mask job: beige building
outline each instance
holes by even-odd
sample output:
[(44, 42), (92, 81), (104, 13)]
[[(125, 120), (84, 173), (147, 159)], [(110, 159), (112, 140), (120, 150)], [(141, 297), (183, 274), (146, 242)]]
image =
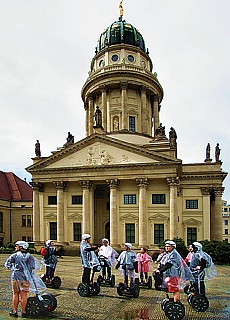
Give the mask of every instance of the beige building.
[(33, 200), (33, 240), (39, 242), (51, 238), (60, 243), (79, 245), (82, 233), (91, 233), (93, 243), (101, 243), (102, 237), (108, 237), (112, 246), (119, 247), (125, 242), (131, 242), (135, 247), (146, 246), (154, 249), (159, 242), (167, 238), (182, 237), (187, 244), (195, 240), (212, 239), (222, 239), (221, 197), (224, 189), (222, 183), (227, 174), (222, 171), (218, 150), (213, 163), (208, 150), (204, 163), (183, 164), (181, 159), (177, 159), (177, 136), (174, 127), (170, 128), (169, 136), (165, 132), (165, 128), (160, 121), (161, 103), (163, 99), (163, 89), (158, 80), (142, 35), (134, 26), (122, 19), (122, 9), (119, 19), (103, 31), (99, 38), (95, 55), (92, 60), (90, 73), (82, 89), (82, 98), (85, 111), (85, 129), (86, 137), (76, 143), (69, 132), (66, 144), (48, 157), (41, 157), (39, 142), (36, 147), (36, 156), (27, 171), (32, 174)]
[(6, 172), (0, 171), (0, 247), (4, 246), (8, 242), (14, 242), (18, 240), (32, 241), (32, 235), (33, 231), (32, 226), (32, 216), (33, 212), (32, 205), (32, 188), (26, 182), (22, 180), (12, 172)]
[(222, 214), (223, 232), (223, 240), (224, 240), (230, 243), (230, 204), (228, 204), (226, 200), (222, 200)]

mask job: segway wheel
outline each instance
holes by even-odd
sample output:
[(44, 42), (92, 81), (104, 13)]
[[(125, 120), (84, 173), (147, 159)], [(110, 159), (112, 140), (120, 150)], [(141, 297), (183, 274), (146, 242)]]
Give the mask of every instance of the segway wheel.
[(122, 296), (123, 294), (124, 288), (124, 284), (123, 283), (119, 283), (117, 287), (117, 292), (119, 296)]
[(80, 283), (78, 286), (77, 290), (78, 292), (81, 297), (85, 297), (89, 295), (89, 287), (88, 285), (84, 283)]
[(100, 293), (100, 285), (96, 282), (95, 281), (92, 285), (93, 290), (92, 293), (92, 294), (96, 296), (97, 295)]
[(190, 293), (189, 292), (187, 300), (190, 305), (192, 305), (192, 301), (194, 297), (194, 294)]
[[(46, 293), (42, 295), (43, 300), (42, 301), (43, 305), (44, 305), (45, 309), (47, 309), (46, 312), (51, 312), (55, 310), (57, 306), (57, 301), (54, 295), (53, 295), (49, 293)], [(48, 301), (46, 302), (44, 303), (44, 301)], [(47, 308), (46, 307), (47, 305)]]
[(185, 314), (185, 310), (184, 306), (180, 303), (171, 302), (171, 301), (166, 303), (164, 311), (167, 318), (171, 320), (180, 320), (184, 318)]
[(97, 282), (100, 286), (103, 282), (103, 278), (100, 274), (97, 279)]
[(56, 276), (52, 279), (51, 284), (52, 288), (54, 289), (58, 289), (61, 285), (61, 281), (60, 277)]
[(165, 308), (165, 307), (168, 302), (173, 302), (174, 300), (175, 299), (171, 298), (168, 300), (165, 298), (164, 298), (161, 303), (161, 307), (164, 312)]
[(26, 314), (27, 316), (32, 318), (36, 318), (40, 316), (45, 310), (44, 311), (44, 306), (42, 302), (36, 297), (30, 297), (27, 299)]
[(132, 293), (134, 298), (138, 298), (140, 292), (140, 288), (139, 285), (135, 284), (134, 284), (132, 288)]
[(46, 281), (46, 276), (47, 275), (43, 274), (40, 276), (43, 282), (45, 283)]
[(149, 275), (147, 283), (147, 286), (150, 290), (152, 287), (152, 277), (150, 276)]
[(190, 292), (190, 285), (186, 285), (184, 288), (184, 293), (188, 295)]
[(113, 275), (112, 274), (110, 282), (110, 286), (113, 287), (115, 286), (115, 276)]
[(209, 303), (208, 299), (205, 296), (199, 295), (193, 297), (192, 302), (191, 304), (193, 309), (198, 312), (205, 312), (209, 307)]

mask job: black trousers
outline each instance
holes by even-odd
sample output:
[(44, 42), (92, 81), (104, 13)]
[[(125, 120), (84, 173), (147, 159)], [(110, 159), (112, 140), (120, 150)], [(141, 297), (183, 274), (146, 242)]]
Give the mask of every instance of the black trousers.
[(88, 284), (89, 286), (90, 282), (90, 278), (91, 268), (88, 268), (84, 267), (84, 269), (82, 277), (82, 282)]
[(54, 277), (55, 268), (51, 268), (53, 267), (46, 266), (46, 278), (51, 279)]
[(155, 282), (155, 289), (156, 289), (160, 288), (158, 287), (162, 285), (163, 278), (162, 274), (154, 272), (153, 271), (153, 275)]

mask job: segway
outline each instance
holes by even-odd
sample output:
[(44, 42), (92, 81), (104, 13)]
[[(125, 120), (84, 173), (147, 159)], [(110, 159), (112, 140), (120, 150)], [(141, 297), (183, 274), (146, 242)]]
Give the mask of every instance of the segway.
[(33, 318), (37, 318), (41, 316), (45, 316), (56, 309), (57, 305), (57, 301), (55, 297), (51, 294), (49, 293), (45, 293), (41, 295), (40, 294), (36, 294), (32, 297), (28, 297), (27, 302), (26, 309), (26, 313), (27, 317)]
[[(103, 278), (102, 274), (101, 276), (100, 274), (97, 279), (97, 283), (101, 286), (107, 286), (114, 287), (115, 285), (115, 276), (113, 275), (106, 277), (108, 278)], [(101, 257), (100, 255), (99, 260), (101, 267), (102, 268), (107, 266), (107, 262), (105, 258), (102, 255)]]
[(166, 293), (166, 298), (162, 300), (161, 305), (161, 307), (165, 314), (168, 319), (173, 320), (180, 320), (184, 318), (185, 314), (185, 310), (184, 305), (180, 302), (174, 302), (174, 299), (169, 297), (168, 293)]
[(93, 267), (93, 270), (91, 279), (89, 284), (83, 282), (78, 285), (77, 290), (79, 294), (81, 297), (94, 296), (98, 295), (100, 292), (100, 286), (98, 282), (93, 282), (93, 280), (95, 272), (97, 272), (101, 270), (101, 267), (99, 266), (95, 266), (97, 267)]
[(61, 285), (61, 278), (59, 276), (55, 276), (51, 279), (50, 283), (47, 283), (46, 280), (46, 276), (47, 275), (43, 274), (41, 276), (42, 281), (45, 283), (48, 288), (58, 289)]
[(127, 265), (122, 265), (122, 269), (124, 270), (125, 274), (125, 283), (127, 284), (127, 288), (124, 283), (120, 282), (117, 287), (117, 292), (119, 296), (127, 296), (135, 298), (138, 298), (140, 290), (139, 284), (135, 283), (129, 287), (128, 284), (128, 272)]
[(206, 296), (205, 295), (197, 294), (197, 290), (195, 288), (193, 284), (192, 284), (190, 285), (189, 285), (184, 288), (184, 291), (188, 296), (187, 300), (194, 310), (198, 312), (205, 312), (209, 307), (209, 302)]

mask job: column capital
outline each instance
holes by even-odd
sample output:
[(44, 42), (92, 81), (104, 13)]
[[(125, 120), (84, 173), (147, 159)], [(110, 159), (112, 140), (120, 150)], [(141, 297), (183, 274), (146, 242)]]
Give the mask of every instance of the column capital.
[(158, 95), (154, 95), (153, 98), (154, 103), (155, 102), (159, 102), (159, 96)]
[(65, 189), (67, 186), (67, 182), (59, 181), (54, 181), (53, 184), (54, 184), (56, 189), (59, 190), (65, 190)]
[(220, 196), (221, 198), (225, 189), (224, 187), (215, 187), (217, 188), (213, 188), (213, 189), (215, 196)]
[(107, 185), (108, 183), (109, 188), (114, 188), (112, 189), (118, 188), (118, 187), (120, 183), (121, 182), (117, 179), (113, 179), (109, 180), (106, 180)]
[(92, 102), (93, 98), (93, 95), (92, 94), (88, 94), (87, 96), (87, 100), (91, 100)]
[(136, 181), (137, 186), (140, 188), (147, 188), (149, 184), (149, 182), (148, 178), (137, 178)]
[(122, 82), (121, 81), (120, 86), (122, 90), (127, 90), (128, 86), (128, 82)]
[(210, 188), (208, 187), (202, 187), (200, 188), (201, 190), (202, 195), (209, 195), (210, 197)]
[(147, 89), (147, 87), (145, 86), (141, 86), (140, 89), (142, 93), (146, 93)]
[(107, 91), (107, 86), (106, 85), (103, 85), (99, 86), (99, 88), (102, 93), (106, 93)]
[(92, 186), (92, 182), (89, 180), (83, 180), (79, 181), (80, 184), (83, 189), (90, 189)]
[(44, 192), (44, 184), (39, 182), (33, 182), (33, 181), (29, 183), (33, 189), (35, 191)]
[(169, 177), (171, 178), (167, 178), (167, 182), (170, 187), (179, 187), (179, 177)]

